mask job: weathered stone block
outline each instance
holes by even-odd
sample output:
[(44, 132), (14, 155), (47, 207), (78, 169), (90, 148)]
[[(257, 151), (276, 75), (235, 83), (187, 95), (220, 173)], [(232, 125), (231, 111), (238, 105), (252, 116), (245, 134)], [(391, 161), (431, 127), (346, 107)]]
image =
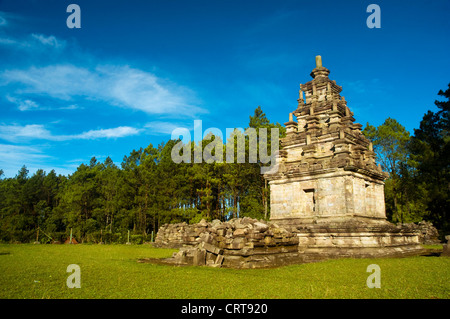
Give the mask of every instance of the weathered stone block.
[(224, 256), (222, 255), (218, 255), (215, 260), (215, 264), (218, 265), (222, 265), (224, 258)]
[(234, 238), (231, 244), (231, 249), (242, 249), (244, 247), (245, 243), (245, 239), (242, 237), (236, 237), (238, 238)]
[(271, 236), (265, 236), (264, 241), (265, 245), (272, 245), (274, 244), (273, 237)]
[(195, 249), (193, 255), (193, 264), (196, 266), (200, 266), (205, 265), (206, 261), (206, 250), (204, 249)]
[(255, 222), (253, 225), (254, 229), (259, 232), (264, 232), (269, 229), (269, 226), (267, 224), (260, 222)]
[(262, 233), (256, 232), (258, 233), (253, 232), (246, 235), (247, 238), (253, 241), (258, 241), (264, 239), (264, 234)]
[(233, 236), (238, 237), (244, 237), (246, 235), (247, 231), (245, 228), (240, 228), (236, 229), (233, 233)]
[(217, 235), (220, 236), (225, 236), (226, 234), (226, 229), (224, 228), (220, 228), (222, 229), (217, 229)]
[(223, 252), (223, 250), (218, 247), (215, 246), (211, 244), (204, 242), (199, 245), (199, 248), (204, 249), (208, 252), (210, 252), (216, 255), (224, 253)]

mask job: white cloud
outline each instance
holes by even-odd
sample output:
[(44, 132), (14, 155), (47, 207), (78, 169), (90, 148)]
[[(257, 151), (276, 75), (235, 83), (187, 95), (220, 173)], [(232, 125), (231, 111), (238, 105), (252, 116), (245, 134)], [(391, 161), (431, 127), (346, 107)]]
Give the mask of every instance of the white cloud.
[(84, 109), (78, 105), (74, 104), (58, 106), (51, 106), (53, 107), (39, 105), (38, 103), (33, 100), (29, 99), (22, 99), (18, 97), (14, 97), (9, 95), (6, 95), (6, 100), (16, 105), (17, 108), (21, 111), (40, 111), (47, 110), (45, 111), (58, 110), (69, 110)]
[(76, 135), (70, 135), (65, 138), (72, 139), (87, 139), (110, 138), (118, 138), (135, 135), (139, 134), (141, 130), (134, 128), (126, 126), (123, 126), (115, 128), (109, 129), (92, 130)]
[(6, 26), (7, 25), (7, 21), (4, 17), (0, 16), (0, 26)]
[(20, 168), (27, 162), (27, 169), (29, 165), (34, 165), (38, 166), (52, 157), (44, 154), (43, 154), (41, 150), (35, 147), (3, 144), (0, 144), (0, 168), (3, 170), (6, 177), (14, 177), (17, 173)]
[(25, 99), (25, 100), (7, 95), (6, 98), (8, 101), (16, 105), (20, 111), (25, 111), (34, 109), (38, 109), (40, 108), (38, 104), (34, 101), (29, 99)]
[(115, 128), (107, 129), (91, 130), (80, 134), (68, 135), (54, 135), (42, 125), (33, 124), (24, 126), (16, 125), (0, 125), (0, 138), (7, 141), (14, 142), (25, 140), (29, 140), (40, 139), (54, 141), (63, 141), (80, 139), (85, 140), (91, 140), (105, 138), (120, 138), (139, 134), (142, 130), (126, 126), (123, 126)]
[(24, 17), (8, 12), (0, 11), (0, 45), (8, 46), (11, 49), (16, 49), (28, 51), (32, 54), (36, 54), (40, 51), (50, 48), (59, 50), (64, 48), (66, 44), (66, 40), (61, 40), (52, 35), (47, 36), (42, 34), (34, 34), (23, 36), (12, 36), (4, 37), (5, 34), (10, 34), (13, 32), (3, 32), (3, 30), (16, 31), (17, 27), (24, 24)]
[(18, 16), (13, 14), (9, 12), (0, 11), (0, 27), (7, 27), (12, 23), (9, 23), (13, 20), (20, 20)]
[(170, 115), (177, 117), (181, 115), (192, 116), (206, 111), (195, 105), (193, 92), (184, 87), (176, 85), (159, 78), (154, 74), (124, 65), (119, 66), (103, 65), (90, 69), (69, 64), (62, 64), (43, 67), (31, 67), (25, 70), (17, 69), (3, 71), (0, 75), (0, 81), (5, 85), (11, 85), (15, 87), (14, 93), (28, 96), (33, 95), (45, 96), (66, 101), (76, 101), (79, 105), (81, 100), (95, 100), (107, 103), (111, 105), (142, 111), (149, 114)]
[(180, 128), (184, 128), (183, 126), (173, 122), (155, 121), (151, 122), (148, 122), (145, 126), (146, 129), (147, 127), (147, 132), (152, 135), (164, 135), (168, 134), (171, 135), (174, 130)]
[[(156, 115), (160, 118), (184, 118), (207, 112), (199, 104), (194, 92), (188, 88), (180, 85), (146, 70), (132, 67), (123, 63), (109, 63), (81, 48), (73, 38), (62, 39), (53, 35), (34, 33), (24, 34), (24, 18), (0, 11), (0, 50), (4, 50), (6, 54), (0, 70), (0, 90), (1, 102), (6, 101), (21, 111), (64, 110), (83, 109), (98, 107), (109, 112), (114, 107)], [(114, 139), (146, 133), (153, 134), (170, 133), (175, 124), (167, 122), (151, 122), (150, 126), (141, 127), (149, 120), (144, 116), (144, 122), (138, 128), (127, 126), (107, 128), (99, 121), (97, 129), (75, 132), (54, 131), (55, 121), (44, 125), (38, 124), (24, 125), (22, 121), (4, 123), (0, 121), (0, 168), (4, 169), (5, 175), (14, 176), (23, 164), (27, 164), (28, 169), (53, 167), (58, 171), (67, 173), (71, 167), (76, 168), (76, 163), (69, 163), (45, 154), (46, 149), (53, 147), (57, 141)], [(6, 142), (18, 144), (33, 142), (34, 147), (2, 144)], [(79, 150), (79, 156), (83, 156), (83, 150)], [(37, 142), (46, 142), (40, 147)]]
[(83, 107), (81, 107), (75, 104), (71, 104), (71, 105), (59, 107), (58, 109), (63, 110), (68, 110), (83, 109)]
[(16, 141), (23, 138), (28, 139), (53, 139), (51, 133), (42, 126), (44, 125), (27, 125), (23, 126), (15, 125), (0, 125), (0, 139), (6, 140), (11, 142)]
[[(21, 167), (25, 164), (29, 172), (29, 176), (30, 176), (39, 169), (43, 169), (47, 173), (54, 169), (57, 174), (67, 175), (72, 174), (81, 163), (87, 161), (82, 159), (72, 160), (66, 161), (65, 163), (55, 157), (44, 154), (39, 145), (35, 146), (12, 145), (8, 144), (0, 144), (0, 167), (4, 172), (4, 177), (8, 178), (16, 176)], [(55, 161), (59, 164), (49, 164), (49, 161)]]
[(46, 36), (42, 34), (31, 34), (31, 37), (36, 40), (40, 43), (46, 46), (57, 48), (57, 49), (65, 47), (66, 41), (62, 40), (58, 40), (55, 36), (51, 35), (50, 36)]
[[(8, 101), (16, 105), (20, 111), (60, 109), (61, 103), (70, 101), (70, 105), (78, 105), (82, 107), (85, 102), (99, 101), (106, 106), (115, 106), (144, 112), (148, 114), (154, 114), (175, 117), (195, 116), (200, 113), (206, 113), (206, 110), (198, 106), (198, 101), (193, 91), (186, 87), (177, 84), (141, 69), (122, 64), (98, 64), (99, 59), (80, 49), (75, 42), (69, 42), (51, 35), (35, 33), (23, 36), (14, 36), (0, 31), (0, 47), (4, 47), (15, 55), (17, 50), (27, 55), (25, 60), (36, 61), (29, 67), (11, 67), (0, 72), (0, 86), (4, 86), (4, 92), (9, 95)], [(14, 17), (0, 11), (0, 23), (7, 24)], [(44, 99), (51, 107), (38, 106)], [(41, 61), (48, 61), (45, 65)]]
[(16, 145), (0, 144), (0, 154), (2, 154), (1, 159), (2, 162), (13, 162), (15, 163), (20, 160), (27, 158), (32, 160), (49, 158), (50, 156), (44, 154), (38, 149), (34, 147)]
[(15, 45), (19, 42), (15, 40), (10, 38), (0, 38), (0, 43), (1, 45), (5, 45), (10, 46)]
[(50, 51), (52, 55), (53, 54), (62, 52), (66, 45), (66, 41), (60, 40), (53, 36), (47, 36), (40, 34), (33, 34), (23, 38), (0, 37), (0, 45), (6, 46), (10, 49), (21, 50), (28, 53), (34, 55), (41, 54), (49, 54)]

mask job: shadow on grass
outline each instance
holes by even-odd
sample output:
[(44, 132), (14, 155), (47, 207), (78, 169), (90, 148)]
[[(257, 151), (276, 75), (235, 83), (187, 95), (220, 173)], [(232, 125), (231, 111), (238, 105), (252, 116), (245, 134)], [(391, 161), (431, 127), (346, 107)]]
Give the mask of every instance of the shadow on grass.
[(442, 247), (440, 248), (432, 247), (426, 248), (425, 246), (425, 250), (424, 253), (421, 254), (421, 256), (430, 257), (440, 257), (443, 251)]

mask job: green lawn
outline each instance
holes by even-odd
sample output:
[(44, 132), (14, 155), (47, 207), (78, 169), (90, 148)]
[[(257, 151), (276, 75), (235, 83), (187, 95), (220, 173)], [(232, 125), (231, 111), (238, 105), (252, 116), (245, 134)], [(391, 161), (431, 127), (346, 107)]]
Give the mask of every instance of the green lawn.
[[(0, 245), (0, 298), (199, 298), (252, 298), (256, 299), (277, 298), (444, 298), (450, 298), (450, 257), (423, 257), (372, 259), (344, 259), (289, 266), (272, 269), (247, 269), (243, 270), (200, 267), (178, 267), (136, 262), (140, 258), (151, 257), (155, 258), (170, 257), (175, 250), (153, 248), (147, 245)], [(69, 289), (66, 285), (67, 278), (70, 274), (66, 272), (68, 264), (78, 264), (81, 270), (81, 288)], [(366, 284), (367, 277), (371, 274), (365, 271), (370, 264), (378, 264), (381, 269), (381, 288), (368, 288)]]

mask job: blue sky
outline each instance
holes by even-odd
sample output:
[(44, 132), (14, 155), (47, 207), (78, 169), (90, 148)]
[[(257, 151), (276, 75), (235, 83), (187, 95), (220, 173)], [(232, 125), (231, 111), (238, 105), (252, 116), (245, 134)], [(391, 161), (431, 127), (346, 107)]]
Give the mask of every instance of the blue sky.
[[(299, 84), (311, 80), (309, 74), (315, 66), (315, 56), (321, 54), (324, 66), (331, 71), (330, 78), (337, 81), (358, 123), (380, 125), (388, 117), (395, 118), (412, 133), (428, 109), (435, 110), (434, 102), (440, 89), (445, 89), (450, 81), (450, 18), (450, 2), (446, 0), (424, 1), (350, 1), (224, 1), (218, 0), (150, 1), (48, 0), (44, 1), (0, 0), (0, 167), (7, 177), (14, 177), (22, 165), (26, 165), (31, 174), (40, 168), (48, 172), (52, 169), (61, 174), (71, 174), (82, 163), (88, 163), (92, 156), (103, 162), (109, 155), (117, 165), (134, 149), (169, 140), (175, 127), (193, 128), (194, 120), (203, 120), (202, 128), (216, 127), (225, 132), (226, 128), (246, 127), (255, 108), (260, 105), (271, 121), (284, 123), (297, 105)], [(68, 29), (66, 7), (73, 2), (81, 7), (81, 29)], [(373, 2), (381, 7), (381, 29), (368, 29), (366, 7)]]

